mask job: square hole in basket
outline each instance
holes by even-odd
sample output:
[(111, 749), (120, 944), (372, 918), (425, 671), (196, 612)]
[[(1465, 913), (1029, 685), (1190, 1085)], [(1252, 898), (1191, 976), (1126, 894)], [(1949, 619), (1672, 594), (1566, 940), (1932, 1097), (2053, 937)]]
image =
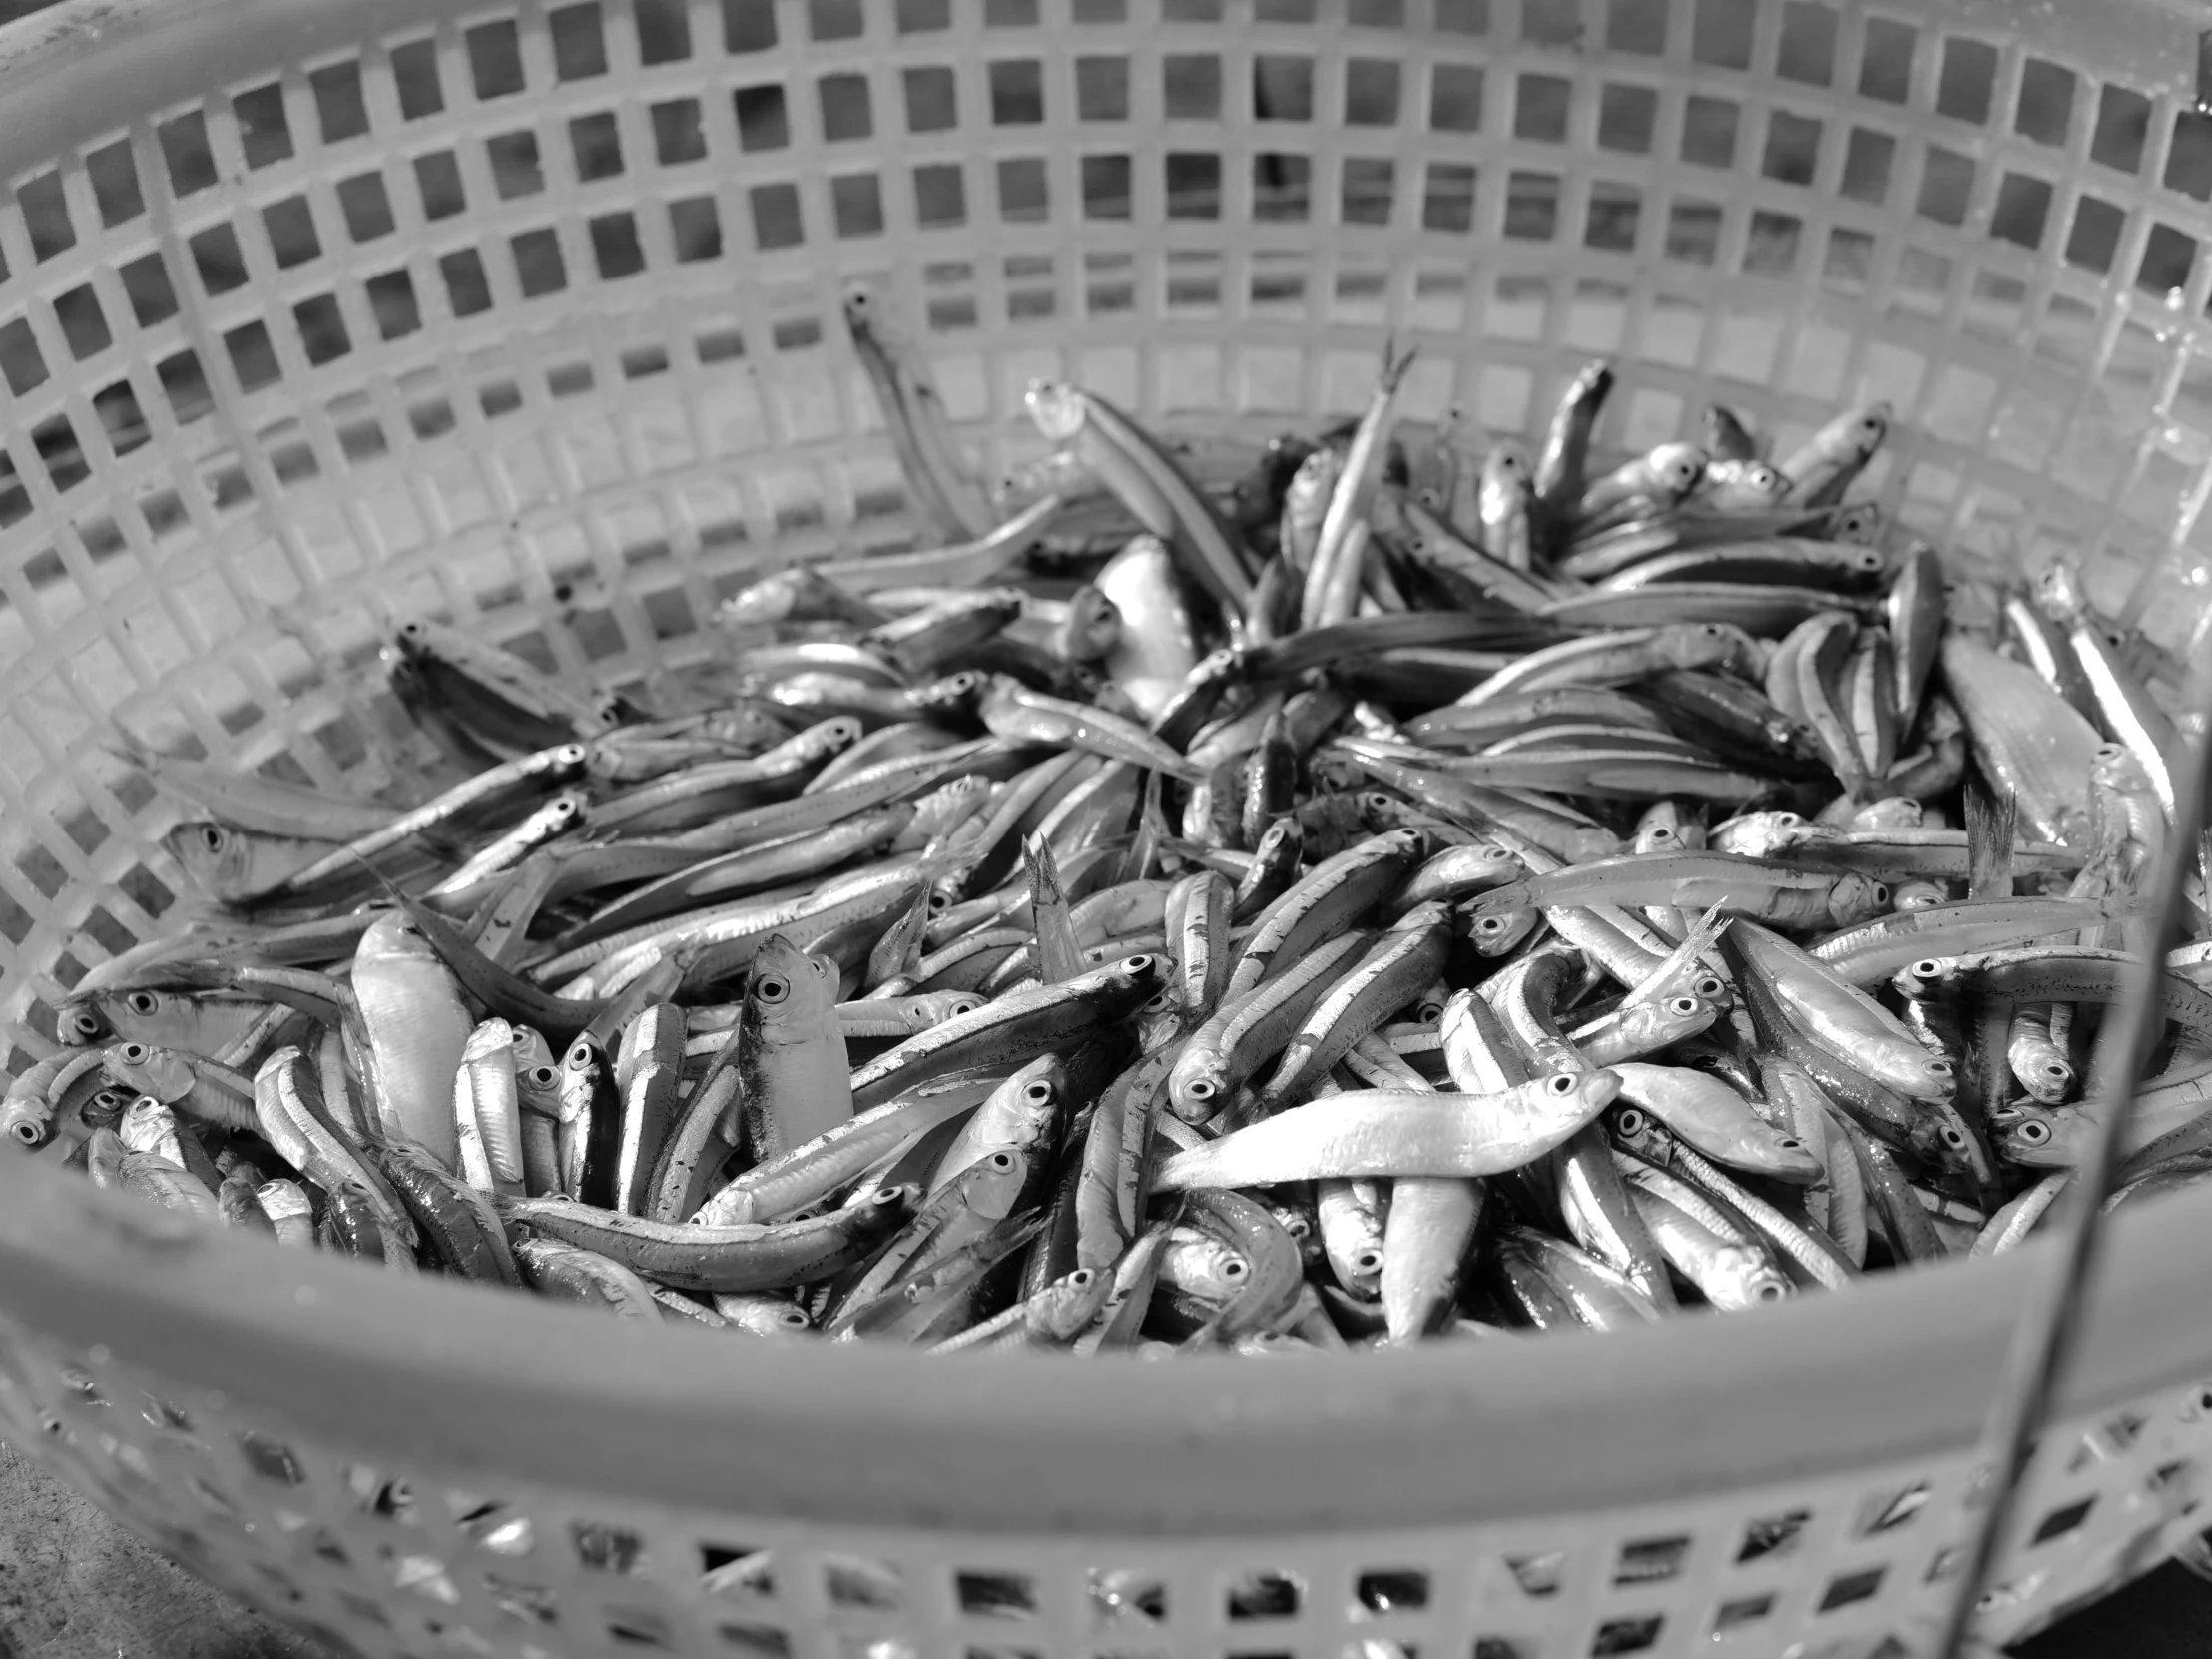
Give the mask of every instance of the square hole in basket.
[(1392, 59), (1356, 59), (1346, 63), (1344, 120), (1348, 126), (1392, 126), (1398, 118), (1400, 83), (1399, 65)]
[(2195, 239), (2163, 223), (2154, 223), (2149, 230), (2136, 277), (2136, 287), (2154, 294), (2178, 293), (2188, 282), (2198, 245)]
[(448, 150), (417, 156), (413, 162), (413, 170), (424, 217), (433, 222), (457, 215), (466, 207), (466, 200), (456, 156)]
[(107, 348), (113, 340), (95, 291), (88, 283), (58, 294), (52, 302), (56, 320), (61, 328), (72, 355), (81, 360)]
[(1827, 1585), (1816, 1611), (1824, 1612), (1870, 1599), (1878, 1593), (1886, 1571), (1883, 1567), (1873, 1567), (1837, 1576)]
[(263, 208), (264, 228), (278, 268), (287, 269), (318, 257), (322, 253), (309, 205), (304, 197), (291, 197)]
[(1515, 170), (1508, 177), (1503, 230), (1505, 236), (1519, 240), (1548, 241), (1557, 235), (1560, 179), (1555, 175)]
[(750, 1659), (789, 1659), (792, 1649), (789, 1633), (775, 1626), (740, 1623), (720, 1623), (715, 1627), (718, 1638), (727, 1648)]
[(1469, 1659), (1538, 1659), (1539, 1649), (1534, 1638), (1483, 1635), (1474, 1638)]
[[(884, 225), (879, 180), (873, 173), (831, 177), (830, 182), (833, 227), (838, 238), (871, 237), (882, 233)], [(713, 203), (709, 200), (704, 204), (711, 209)]]
[(610, 1607), (605, 1610), (603, 1627), (608, 1637), (620, 1647), (652, 1650), (675, 1651), (673, 1628), (665, 1616), (649, 1609), (633, 1607)]
[(1694, 95), (1686, 100), (1681, 148), (1682, 159), (1695, 165), (1725, 169), (1733, 166), (1740, 114), (1739, 106), (1723, 100)]
[(496, 191), (502, 200), (512, 200), (543, 192), (545, 183), (536, 135), (528, 128), (489, 136), (485, 143)]
[(1708, 267), (1716, 264), (1724, 212), (1719, 204), (1691, 199), (1680, 199), (1671, 204), (1666, 232), (1665, 251), (1667, 258)]
[(1694, 16), (1691, 49), (1693, 59), (1700, 63), (1737, 70), (1749, 68), (1756, 15), (1756, 0), (1697, 0)]
[(966, 212), (963, 174), (956, 162), (915, 167), (911, 174), (916, 222), (924, 226), (955, 226), (965, 222)]
[(1476, 65), (1438, 64), (1433, 69), (1431, 78), (1428, 123), (1433, 131), (1478, 132), (1482, 122), (1484, 78), (1482, 69)]
[(1170, 54), (1161, 59), (1163, 111), (1167, 119), (1219, 120), (1223, 89), (1222, 60), (1213, 54)]
[(1566, 138), (1571, 105), (1572, 84), (1564, 78), (1547, 75), (1523, 74), (1517, 79), (1514, 115), (1514, 136), (1519, 139), (1547, 143), (1563, 143)]
[(742, 150), (749, 152), (780, 150), (790, 145), (790, 128), (784, 90), (780, 83), (738, 88), (732, 96)]
[(1613, 1582), (1615, 1587), (1664, 1581), (1679, 1576), (1693, 1540), (1686, 1534), (1631, 1541), (1623, 1544), (1614, 1571)]
[(1853, 128), (1847, 142), (1843, 171), (1838, 187), (1841, 194), (1849, 199), (1880, 205), (1888, 194), (1897, 147), (1892, 135), (1865, 128)]
[(525, 84), (517, 30), (513, 22), (497, 21), (466, 30), (463, 39), (470, 61), (474, 89), (478, 100), (489, 100), (521, 93)]
[(1225, 1601), (1229, 1618), (1234, 1621), (1297, 1617), (1304, 1603), (1306, 1591), (1304, 1581), (1294, 1574), (1263, 1569), (1247, 1573), (1225, 1585)]
[(1253, 217), (1260, 222), (1305, 221), (1311, 210), (1311, 160), (1305, 156), (1261, 151), (1253, 158)]
[[(1306, 57), (1260, 53), (1253, 61), (1253, 103), (1255, 120), (1309, 122), (1314, 119), (1314, 60)], [(1108, 63), (1120, 60), (1078, 59), (1080, 92), (1080, 72), (1084, 63)], [(1114, 119), (1126, 119), (1126, 97), (1124, 93), (1122, 114)]]
[(1094, 220), (1129, 220), (1132, 212), (1133, 162), (1128, 155), (1088, 155), (1079, 158), (1079, 178), (1084, 204), (1085, 217)]
[(1355, 1581), (1355, 1593), (1360, 1606), (1377, 1615), (1421, 1611), (1429, 1605), (1431, 1578), (1426, 1570), (1414, 1568), (1371, 1568), (1362, 1572)]
[(293, 318), (309, 363), (319, 366), (349, 352), (351, 345), (335, 296), (321, 295), (300, 301), (293, 306)]
[(579, 1563), (587, 1570), (617, 1574), (630, 1574), (645, 1571), (646, 1559), (643, 1540), (640, 1535), (608, 1523), (580, 1521), (571, 1524), (570, 1533)]
[(244, 259), (232, 227), (226, 221), (189, 238), (188, 243), (202, 286), (211, 296), (224, 293), (243, 285), (247, 278)]
[(1562, 1549), (1526, 1556), (1509, 1556), (1504, 1558), (1504, 1564), (1520, 1591), (1531, 1598), (1546, 1598), (1557, 1594), (1566, 1569), (1567, 1555)]
[(821, 1561), (824, 1591), (832, 1606), (879, 1611), (897, 1611), (903, 1604), (903, 1583), (898, 1569), (886, 1563), (862, 1557), (842, 1555), (825, 1555)]
[(823, 76), (818, 83), (817, 88), (824, 139), (829, 142), (844, 142), (872, 137), (872, 111), (868, 82), (864, 76), (850, 73)]
[(1584, 243), (1588, 248), (1624, 253), (1633, 251), (1640, 222), (1641, 194), (1634, 187), (1602, 181), (1592, 183), (1584, 233)]
[[(233, 94), (231, 102), (243, 154), (249, 168), (258, 169), (289, 158), (294, 152), (280, 85), (274, 83)], [(124, 163), (129, 163), (127, 146), (120, 143), (107, 149), (123, 152)], [(101, 174), (97, 166), (93, 170), (97, 193)], [(108, 152), (96, 152), (88, 160), (89, 165)], [(134, 196), (138, 193), (134, 174), (130, 188)]]
[(357, 244), (368, 242), (389, 234), (395, 229), (395, 223), (382, 177), (379, 173), (370, 172), (340, 181), (337, 187), (338, 200), (351, 240)]
[[(679, 262), (690, 263), (720, 258), (723, 250), (723, 240), (717, 205), (711, 196), (673, 200), (668, 207), (671, 239)], [(880, 212), (878, 208), (877, 223), (880, 227)]]
[(1167, 1590), (1157, 1575), (1141, 1570), (1091, 1570), (1087, 1577), (1087, 1597), (1095, 1623), (1102, 1626), (1120, 1624), (1134, 1619), (1157, 1623), (1165, 1620), (1168, 1612)]
[(4, 376), (10, 391), (20, 397), (47, 381), (49, 373), (28, 322), (18, 319), (0, 326), (0, 376)]
[(997, 126), (1036, 125), (1042, 122), (1045, 116), (1041, 61), (1032, 59), (998, 60), (987, 66), (992, 125)]
[(2151, 105), (2146, 97), (2125, 87), (2108, 84), (2101, 91), (2091, 138), (2090, 157), (2097, 164), (2131, 175), (2139, 171), (2149, 128)]
[(1647, 154), (1651, 149), (1656, 123), (1658, 98), (1655, 91), (1647, 87), (1608, 83), (1602, 90), (1596, 140), (1601, 148), (1631, 154)]
[(2064, 252), (2066, 263), (2102, 274), (2109, 270), (2125, 225), (2125, 211), (2118, 206), (2093, 196), (2083, 195), (2077, 202), (2074, 220)]
[(1917, 34), (1912, 26), (1884, 18), (1870, 18), (1867, 22), (1858, 89), (1862, 96), (1902, 105), (1909, 95)]
[(1776, 111), (1770, 117), (1761, 170), (1765, 176), (1785, 184), (1808, 185), (1817, 172), (1822, 125), (1819, 121), (1794, 115), (1786, 111)]
[(951, 71), (942, 67), (907, 68), (901, 75), (908, 132), (916, 134), (949, 130), (957, 124), (956, 84)]
[(203, 116), (196, 110), (159, 125), (157, 133), (173, 194), (182, 197), (213, 186), (218, 176), (208, 139)]
[(1657, 1644), (1663, 1624), (1662, 1615), (1652, 1614), (1611, 1620), (1599, 1627), (1589, 1651), (1592, 1659), (1607, 1659), (1611, 1656), (1642, 1652)]
[(1795, 1549), (1811, 1517), (1810, 1510), (1793, 1510), (1777, 1516), (1755, 1519), (1747, 1523), (1742, 1543), (1735, 1558), (1738, 1564), (1766, 1558), (1786, 1556)]
[(663, 166), (675, 166), (703, 159), (707, 152), (700, 101), (694, 98), (679, 98), (651, 105), (649, 115), (654, 135), (657, 162)]
[(569, 81), (593, 78), (608, 72), (608, 65), (599, 4), (567, 5), (550, 11), (547, 18), (554, 54), (554, 66), (558, 80)]
[(960, 1570), (955, 1573), (955, 1593), (961, 1611), (965, 1616), (1026, 1619), (1037, 1616), (1038, 1603), (1035, 1580), (1026, 1575), (1006, 1572)]
[(628, 211), (592, 217), (586, 225), (598, 274), (603, 280), (612, 280), (636, 275), (645, 269), (646, 263), (634, 217)]
[(2049, 1511), (2037, 1525), (2030, 1539), (2030, 1545), (2039, 1544), (2073, 1531), (2084, 1523), (2095, 1505), (2096, 1500), (2093, 1495)]
[(569, 123), (570, 148), (578, 182), (587, 183), (621, 175), (624, 165), (616, 119), (612, 113), (601, 112), (574, 118)]
[(316, 106), (322, 142), (328, 146), (367, 134), (369, 127), (358, 61), (348, 60), (312, 71), (309, 76), (309, 86)]
[(2049, 182), (2033, 176), (2007, 172), (2000, 181), (1990, 223), (1991, 235), (2031, 250), (2040, 246), (2054, 200), (2054, 187)]
[(1341, 182), (1340, 221), (1348, 225), (1385, 225), (1390, 217), (1394, 195), (1394, 163), (1386, 158), (1348, 157), (1344, 160)]
[(1422, 228), (1435, 231), (1463, 233), (1472, 230), (1477, 179), (1477, 169), (1462, 164), (1431, 162), (1426, 169), (1422, 209)]

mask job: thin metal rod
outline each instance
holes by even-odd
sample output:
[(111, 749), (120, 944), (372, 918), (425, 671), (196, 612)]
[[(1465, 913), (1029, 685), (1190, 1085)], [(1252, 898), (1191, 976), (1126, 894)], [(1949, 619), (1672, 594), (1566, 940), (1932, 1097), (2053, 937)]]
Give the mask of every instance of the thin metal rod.
[[(2168, 953), (2179, 940), (2184, 888), (2205, 826), (2208, 743), (2187, 741), (2174, 773), (2175, 823), (2152, 889), (2145, 897), (2150, 936), (2146, 953), (2131, 965), (2128, 993), (2107, 1017), (2091, 1067), (2091, 1137), (2063, 1198), (2055, 1261), (2047, 1278), (2030, 1286), (1982, 1431), (1975, 1463), (1988, 1469), (1987, 1501), (1979, 1512), (1938, 1640), (1930, 1651), (1935, 1659), (1958, 1659), (2012, 1512), (2030, 1447), (2073, 1350), (2085, 1309), (2083, 1293), (2095, 1264), (2105, 1197), (2118, 1161), (2118, 1145), (2137, 1083), (2164, 1028), (2158, 987)], [(2212, 665), (2192, 672), (2186, 700), (2203, 722), (2212, 722)]]

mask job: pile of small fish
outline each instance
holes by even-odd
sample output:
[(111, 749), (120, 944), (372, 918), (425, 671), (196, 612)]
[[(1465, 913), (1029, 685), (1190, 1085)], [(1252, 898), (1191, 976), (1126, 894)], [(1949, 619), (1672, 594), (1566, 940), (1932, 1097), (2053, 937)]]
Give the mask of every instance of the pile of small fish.
[[(198, 811), (168, 841), (205, 900), (186, 925), (89, 973), (57, 1013), (61, 1048), (7, 1086), (0, 1125), (14, 1143), (171, 1208), (309, 1248), (762, 1337), (885, 1338), (931, 1349), (1321, 1349), (1635, 1323), (1843, 1288), (1866, 1270), (2010, 1249), (2048, 1214), (2084, 1143), (2099, 1024), (2149, 935), (2136, 896), (2170, 839), (2175, 722), (2145, 690), (2140, 643), (2113, 631), (2067, 566), (1991, 599), (1992, 628), (1951, 621), (1937, 557), (1844, 496), (1887, 435), (1882, 405), (1853, 409), (1773, 460), (1732, 413), (1602, 471), (1590, 437), (1613, 376), (1602, 362), (1576, 376), (1536, 450), (1394, 418), (1406, 358), (1390, 355), (1357, 421), (1257, 447), (1163, 440), (1081, 386), (1038, 381), (1027, 405), (1051, 457), (989, 488), (968, 471), (918, 359), (857, 299), (848, 324), (934, 546), (771, 573), (723, 603), (719, 654), (673, 707), (570, 682), (429, 619), (400, 626), (385, 653), (390, 688), (455, 768), (405, 809), (134, 749), (158, 789)], [(2167, 1029), (2126, 1131), (2120, 1205), (2212, 1174), (2212, 946), (2177, 951), (2161, 984)], [(2192, 937), (2209, 934), (2201, 855), (2190, 847)]]

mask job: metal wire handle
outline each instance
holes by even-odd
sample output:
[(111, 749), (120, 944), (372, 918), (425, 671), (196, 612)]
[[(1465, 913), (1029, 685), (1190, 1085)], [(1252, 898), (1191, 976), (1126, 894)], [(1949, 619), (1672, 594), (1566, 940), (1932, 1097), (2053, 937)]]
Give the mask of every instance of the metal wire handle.
[(2205, 843), (2206, 792), (2212, 743), (2201, 735), (2212, 730), (2212, 667), (2200, 658), (2183, 699), (2190, 714), (2181, 729), (2200, 734), (2184, 743), (2174, 779), (2174, 830), (2147, 899), (2151, 933), (2144, 955), (2132, 964), (2128, 993), (2101, 1031), (2090, 1077), (2096, 1088), (2089, 1145), (2064, 1196), (2056, 1260), (2047, 1278), (2030, 1286), (1980, 1437), (1981, 1460), (1988, 1470), (1989, 1500), (1979, 1514), (1938, 1640), (1930, 1651), (1934, 1659), (1961, 1659), (1967, 1634), (2012, 1511), (2032, 1442), (2073, 1351), (2084, 1308), (2084, 1292), (2095, 1263), (2104, 1206), (2135, 1087), (2164, 1025), (2157, 991), (2169, 951), (2178, 943), (2187, 872)]

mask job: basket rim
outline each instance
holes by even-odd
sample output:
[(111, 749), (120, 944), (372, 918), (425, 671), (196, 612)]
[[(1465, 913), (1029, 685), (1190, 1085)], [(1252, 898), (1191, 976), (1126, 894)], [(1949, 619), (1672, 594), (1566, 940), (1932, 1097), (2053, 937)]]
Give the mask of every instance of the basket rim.
[[(1463, 1525), (1663, 1501), (1957, 1454), (1973, 1444), (2028, 1285), (2052, 1266), (2047, 1237), (1993, 1260), (1879, 1276), (1841, 1295), (1798, 1298), (1746, 1318), (1684, 1318), (1626, 1332), (1434, 1345), (1383, 1353), (1072, 1359), (1051, 1353), (931, 1355), (862, 1343), (761, 1342), (671, 1325), (611, 1328), (603, 1314), (453, 1281), (406, 1276), (217, 1228), (55, 1175), (28, 1157), (0, 1157), (0, 1310), (36, 1333), (243, 1404), (325, 1446), (613, 1497), (837, 1525), (1105, 1537), (1277, 1536)], [(2212, 1196), (2181, 1195), (2115, 1216), (2088, 1322), (2053, 1419), (2099, 1412), (2212, 1374), (2199, 1334), (2212, 1319), (2212, 1278), (2198, 1266)]]
[[(1961, 1451), (1972, 1443), (2028, 1283), (2050, 1265), (2049, 1240), (1964, 1271), (1910, 1272), (1737, 1319), (1686, 1319), (1606, 1337), (1436, 1345), (1397, 1353), (1075, 1363), (1035, 1355), (927, 1356), (860, 1345), (757, 1344), (734, 1363), (711, 1332), (608, 1328), (603, 1316), (448, 1282), (413, 1280), (187, 1222), (17, 1158), (0, 1157), (0, 1315), (34, 1332), (254, 1405), (318, 1441), (619, 1497), (830, 1523), (1091, 1536), (1273, 1535), (1456, 1525), (1669, 1499)], [(66, 0), (0, 31), (0, 177), (14, 178), (91, 139), (243, 81), (408, 29), (450, 36), (479, 12), (424, 0)], [(2212, 1192), (2118, 1214), (2106, 1246), (2104, 1283), (2057, 1405), (2062, 1415), (2096, 1411), (2212, 1372), (2198, 1334), (2212, 1318), (2212, 1277), (2196, 1267), (2212, 1218)], [(2187, 96), (2196, 32), (2177, 0), (2065, 9), (2041, 0), (1948, 0), (1943, 18), (2036, 39), (2059, 56)], [(1343, 0), (1324, 0), (1322, 29), (1342, 20)]]

